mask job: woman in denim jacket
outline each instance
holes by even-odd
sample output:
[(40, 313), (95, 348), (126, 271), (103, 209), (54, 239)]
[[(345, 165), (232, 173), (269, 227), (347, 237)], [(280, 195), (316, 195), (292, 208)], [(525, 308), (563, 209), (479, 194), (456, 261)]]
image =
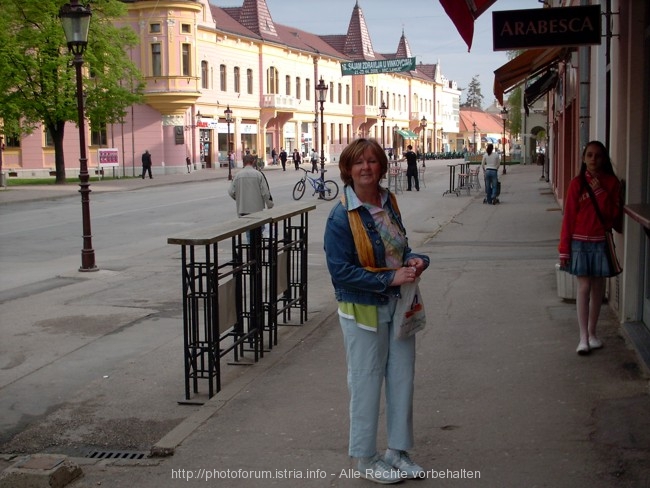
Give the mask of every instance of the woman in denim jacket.
[[(414, 282), (429, 265), (429, 257), (411, 252), (396, 200), (390, 192), (378, 184), (389, 168), (386, 154), (374, 139), (357, 139), (345, 148), (340, 157), (339, 168), (344, 185), (342, 200), (332, 209), (326, 225), (324, 243), (327, 262), (339, 307), (339, 317), (346, 349), (350, 398), (350, 422), (349, 455), (358, 460), (357, 469), (362, 477), (385, 484), (423, 476), (425, 471), (410, 459), (408, 452), (413, 446), (412, 408), (415, 355), (415, 336), (398, 340), (394, 322), (394, 313), (402, 284)], [(383, 456), (378, 455), (376, 442), (382, 385), (385, 380), (388, 448)]]

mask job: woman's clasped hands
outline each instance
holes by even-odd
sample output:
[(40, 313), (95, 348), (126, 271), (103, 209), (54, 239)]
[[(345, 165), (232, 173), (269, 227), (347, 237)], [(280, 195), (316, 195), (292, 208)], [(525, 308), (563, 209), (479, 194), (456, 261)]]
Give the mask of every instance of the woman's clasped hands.
[(424, 260), (420, 258), (412, 258), (407, 261), (406, 265), (396, 270), (394, 277), (391, 283), (391, 286), (398, 286), (407, 283), (412, 283), (419, 277), (426, 267)]

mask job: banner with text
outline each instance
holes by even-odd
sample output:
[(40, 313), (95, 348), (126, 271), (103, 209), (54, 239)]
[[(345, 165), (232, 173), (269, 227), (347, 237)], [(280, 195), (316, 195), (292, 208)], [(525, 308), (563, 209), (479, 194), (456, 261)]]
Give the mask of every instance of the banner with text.
[(371, 61), (354, 61), (341, 63), (341, 70), (342, 76), (351, 75), (359, 75), (385, 73), (412, 71), (416, 69), (416, 57), (391, 59)]

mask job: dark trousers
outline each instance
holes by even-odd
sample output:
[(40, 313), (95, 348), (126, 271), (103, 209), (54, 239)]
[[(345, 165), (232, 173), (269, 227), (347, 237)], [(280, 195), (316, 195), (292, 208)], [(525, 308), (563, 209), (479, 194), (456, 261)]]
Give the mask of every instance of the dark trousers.
[(281, 163), (283, 170), (286, 170), (286, 160), (281, 160)]
[(143, 166), (142, 173), (142, 179), (146, 178), (145, 177), (145, 175), (148, 171), (149, 178), (152, 179), (152, 177), (151, 166)]
[(411, 178), (413, 178), (415, 183), (415, 187), (418, 192), (419, 190), (419, 185), (418, 170), (416, 165), (411, 166), (410, 164), (407, 169), (406, 175), (407, 179), (407, 191), (410, 191), (412, 187), (411, 184)]

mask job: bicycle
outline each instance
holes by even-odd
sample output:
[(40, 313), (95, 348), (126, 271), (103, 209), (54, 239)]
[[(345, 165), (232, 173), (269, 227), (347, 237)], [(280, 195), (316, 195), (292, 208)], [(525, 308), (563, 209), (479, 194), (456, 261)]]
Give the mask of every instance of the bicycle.
[(304, 176), (297, 182), (293, 189), (293, 197), (295, 201), (301, 199), (305, 192), (307, 182), (309, 182), (314, 191), (313, 195), (319, 194), (319, 198), (330, 201), (337, 197), (339, 190), (338, 184), (332, 180), (324, 180), (324, 174), (327, 170), (322, 170), (321, 174), (318, 178), (314, 178), (308, 175), (308, 171), (303, 168), (299, 168), (304, 172)]

